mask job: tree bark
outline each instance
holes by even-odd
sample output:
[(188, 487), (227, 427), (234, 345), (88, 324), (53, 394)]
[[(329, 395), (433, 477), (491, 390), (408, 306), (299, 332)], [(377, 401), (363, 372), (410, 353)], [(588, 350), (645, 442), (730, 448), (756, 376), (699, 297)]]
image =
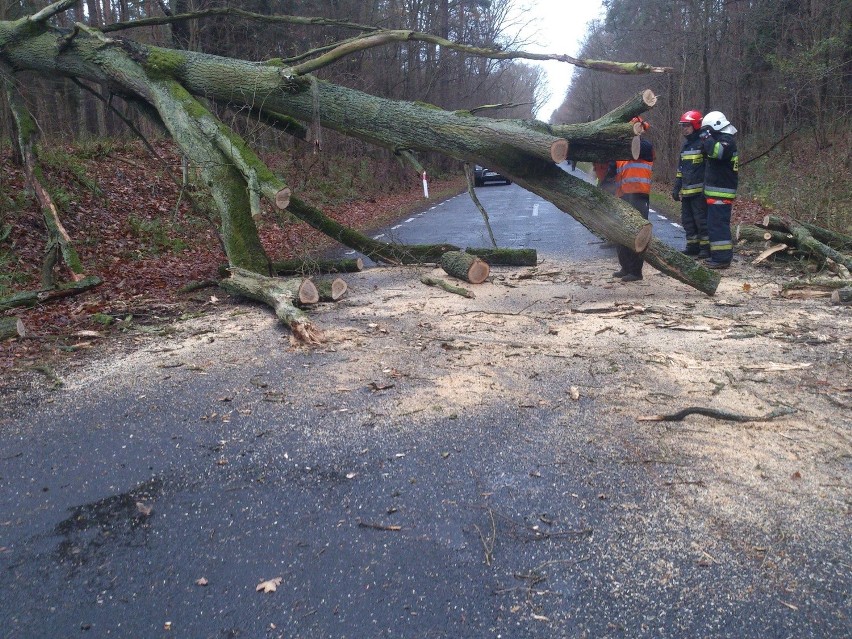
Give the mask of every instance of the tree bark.
[(280, 276), (326, 274), (359, 272), (363, 270), (363, 262), (362, 258), (342, 259), (315, 259), (306, 258), (272, 262), (272, 273)]
[(491, 266), (533, 266), (537, 265), (537, 250), (529, 248), (520, 249), (498, 248), (478, 248), (466, 247), (464, 252), (477, 257), (483, 260)]
[(770, 241), (777, 244), (783, 243), (790, 244), (795, 239), (791, 234), (779, 231), (770, 230), (756, 226), (740, 224), (731, 227), (732, 236), (736, 241), (759, 242), (765, 242)]
[(480, 284), (486, 280), (490, 272), (490, 268), (486, 262), (477, 257), (461, 251), (450, 251), (443, 254), (441, 260), (441, 266), (445, 272), (457, 278), (473, 284)]

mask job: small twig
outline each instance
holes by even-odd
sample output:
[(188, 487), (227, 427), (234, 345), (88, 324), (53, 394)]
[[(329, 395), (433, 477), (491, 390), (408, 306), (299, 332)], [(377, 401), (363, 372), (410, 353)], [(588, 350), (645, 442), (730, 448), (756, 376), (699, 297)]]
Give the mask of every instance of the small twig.
[(718, 410), (710, 408), (698, 407), (689, 407), (675, 413), (667, 415), (654, 415), (637, 417), (637, 421), (681, 421), (687, 416), (691, 414), (698, 414), (722, 420), (737, 422), (769, 421), (778, 417), (788, 415), (794, 413), (795, 409), (787, 407), (776, 409), (764, 416), (750, 416)]
[(496, 541), (496, 525), (493, 511), (489, 507), (488, 512), (490, 517), (491, 527), (491, 535), (489, 539), (486, 539), (479, 527), (474, 524), (474, 527), (479, 534), (481, 543), (482, 543), (485, 554), (485, 563), (490, 567), (493, 556), (493, 552)]
[(401, 531), (402, 527), (398, 525), (385, 525), (366, 522), (359, 521), (358, 526), (360, 527), (384, 531)]

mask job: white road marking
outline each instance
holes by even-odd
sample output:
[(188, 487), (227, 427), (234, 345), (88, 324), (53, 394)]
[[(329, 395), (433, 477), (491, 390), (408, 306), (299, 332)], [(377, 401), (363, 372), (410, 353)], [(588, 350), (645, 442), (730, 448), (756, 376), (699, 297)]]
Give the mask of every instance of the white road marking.
[(536, 203), (533, 207), (532, 215), (533, 217), (538, 216), (539, 207), (539, 203)]
[(673, 222), (671, 222), (671, 225), (677, 228), (681, 229), (683, 228), (680, 224)]
[(406, 223), (414, 221), (414, 218), (410, 218), (404, 221), (406, 222), (403, 223)]
[(401, 225), (398, 225), (391, 227), (391, 230), (395, 230), (401, 227), (403, 225), (399, 224)]
[(373, 239), (378, 239), (384, 237), (384, 234), (378, 234), (380, 235), (373, 236), (372, 240)]
[(656, 210), (649, 208), (649, 212), (651, 213), (655, 213), (656, 215), (657, 211)]

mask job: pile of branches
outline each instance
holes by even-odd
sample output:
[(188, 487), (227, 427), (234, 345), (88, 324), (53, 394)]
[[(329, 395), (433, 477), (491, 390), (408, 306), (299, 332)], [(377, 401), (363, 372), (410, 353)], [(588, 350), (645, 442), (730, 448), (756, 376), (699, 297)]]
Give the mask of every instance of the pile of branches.
[(852, 298), (852, 236), (833, 231), (781, 215), (766, 215), (760, 223), (752, 225), (737, 225), (731, 232), (737, 241), (764, 243), (765, 249), (753, 260), (753, 264), (759, 264), (773, 256), (784, 255), (797, 257), (814, 263), (816, 270), (824, 275), (794, 280), (783, 285), (783, 292), (793, 296), (788, 291), (807, 290), (811, 296), (830, 295), (835, 303), (849, 304)]

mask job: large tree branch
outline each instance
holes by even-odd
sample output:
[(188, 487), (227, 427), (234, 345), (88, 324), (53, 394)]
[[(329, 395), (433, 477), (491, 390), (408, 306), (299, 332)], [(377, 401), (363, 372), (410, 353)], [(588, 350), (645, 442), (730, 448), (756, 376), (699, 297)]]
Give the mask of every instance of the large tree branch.
[(151, 17), (122, 22), (118, 22), (102, 27), (103, 32), (109, 32), (144, 27), (163, 25), (221, 16), (230, 17), (238, 17), (257, 22), (272, 24), (287, 24), (346, 28), (365, 32), (378, 31), (379, 27), (359, 24), (347, 21), (318, 17), (307, 17), (287, 15), (265, 15), (231, 7), (223, 7), (200, 10), (187, 13)]
[(503, 60), (518, 59), (565, 62), (577, 66), (617, 74), (625, 74), (634, 75), (652, 73), (663, 73), (671, 70), (671, 67), (655, 67), (642, 62), (620, 63), (616, 62), (576, 58), (563, 54), (543, 54), (512, 50), (503, 51), (490, 48), (467, 45), (430, 34), (407, 30), (384, 30), (359, 36), (343, 42), (333, 49), (312, 60), (293, 67), (293, 71), (299, 75), (313, 72), (334, 62), (358, 52), (396, 42), (423, 42), (439, 46), (443, 49), (454, 50), (469, 56)]

